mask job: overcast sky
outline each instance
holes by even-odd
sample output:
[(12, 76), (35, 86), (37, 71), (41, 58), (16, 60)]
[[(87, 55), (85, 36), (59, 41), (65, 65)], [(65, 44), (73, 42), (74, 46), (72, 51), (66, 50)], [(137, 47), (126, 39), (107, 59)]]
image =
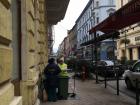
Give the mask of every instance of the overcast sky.
[(67, 35), (67, 30), (69, 30), (74, 26), (75, 22), (81, 13), (88, 2), (90, 0), (70, 0), (69, 5), (67, 9), (66, 15), (65, 16), (63, 20), (61, 21), (56, 25), (55, 25), (54, 29), (55, 27), (55, 38), (54, 49), (53, 47), (54, 52), (56, 52), (60, 43), (63, 41), (64, 37), (68, 36)]

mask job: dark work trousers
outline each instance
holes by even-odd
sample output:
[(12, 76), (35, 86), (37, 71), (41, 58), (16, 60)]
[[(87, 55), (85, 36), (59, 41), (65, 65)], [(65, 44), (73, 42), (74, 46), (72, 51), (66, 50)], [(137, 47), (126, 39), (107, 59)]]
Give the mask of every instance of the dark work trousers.
[(56, 101), (57, 100), (56, 87), (47, 87), (46, 89), (48, 96), (48, 101)]
[(48, 96), (48, 101), (56, 101), (57, 100), (57, 96), (56, 89), (58, 86), (57, 87), (58, 83), (58, 77), (56, 76), (49, 75), (45, 77), (47, 77), (47, 79), (45, 81), (45, 88), (47, 92)]

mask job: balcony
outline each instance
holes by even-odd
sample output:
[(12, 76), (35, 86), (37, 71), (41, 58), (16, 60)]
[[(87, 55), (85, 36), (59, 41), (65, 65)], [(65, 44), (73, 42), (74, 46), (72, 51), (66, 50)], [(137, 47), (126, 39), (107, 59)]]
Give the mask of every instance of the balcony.
[(47, 13), (48, 23), (52, 25), (58, 24), (56, 23), (60, 21), (64, 18), (68, 5), (70, 0), (47, 0), (46, 3)]

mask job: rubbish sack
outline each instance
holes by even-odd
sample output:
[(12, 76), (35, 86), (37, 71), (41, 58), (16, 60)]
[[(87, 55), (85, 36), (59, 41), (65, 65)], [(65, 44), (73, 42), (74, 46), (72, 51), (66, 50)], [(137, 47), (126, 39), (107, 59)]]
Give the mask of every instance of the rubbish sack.
[(44, 85), (45, 85), (43, 79), (44, 78), (40, 78), (38, 82), (38, 98), (41, 99), (39, 100), (43, 102), (47, 100), (47, 93), (46, 93)]
[(45, 89), (43, 91), (43, 102), (46, 102), (48, 98), (48, 96)]

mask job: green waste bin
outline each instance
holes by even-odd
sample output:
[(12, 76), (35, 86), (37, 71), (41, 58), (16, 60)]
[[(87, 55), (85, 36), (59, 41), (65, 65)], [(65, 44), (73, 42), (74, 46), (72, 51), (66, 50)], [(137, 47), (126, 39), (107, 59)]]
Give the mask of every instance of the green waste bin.
[(68, 96), (68, 85), (69, 77), (67, 76), (60, 76), (59, 79), (58, 91), (58, 95), (59, 99), (65, 99), (66, 100)]

